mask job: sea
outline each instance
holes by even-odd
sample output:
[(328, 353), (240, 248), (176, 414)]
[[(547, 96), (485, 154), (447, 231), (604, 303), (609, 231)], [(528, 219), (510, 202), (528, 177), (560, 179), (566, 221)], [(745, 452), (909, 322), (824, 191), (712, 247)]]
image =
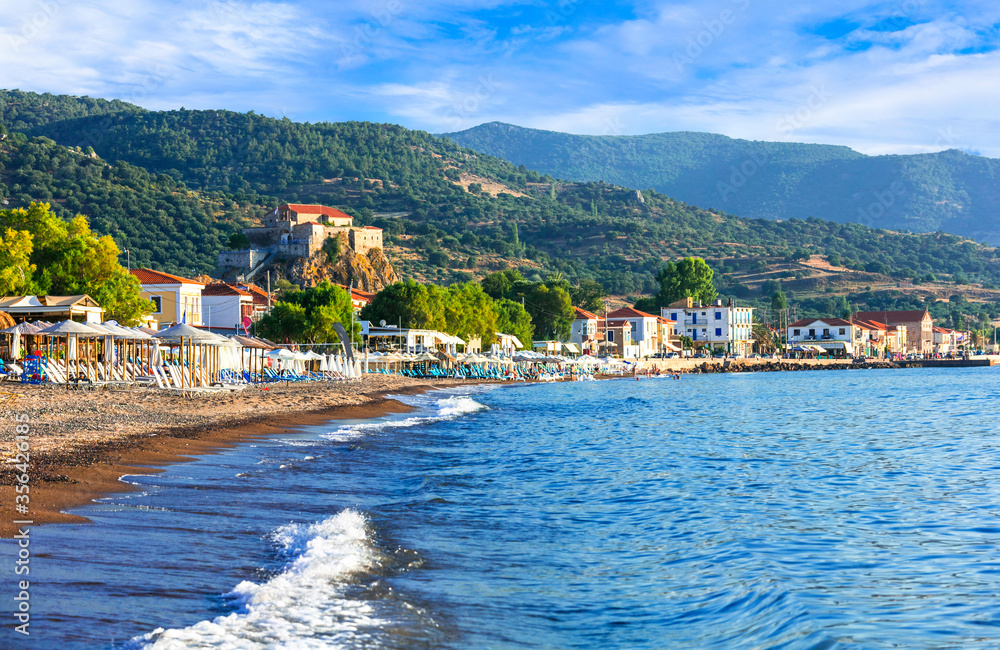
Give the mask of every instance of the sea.
[(1000, 368), (971, 368), (686, 375), (680, 378), (464, 387), (398, 398), (414, 407), (411, 413), (307, 427), (168, 467), (161, 474), (123, 477), (138, 488), (73, 510), (93, 523), (34, 527), (31, 533), (31, 636), (14, 634), (14, 541), (2, 539), (7, 575), (0, 582), (6, 613), (0, 646), (75, 649), (268, 648), (865, 648), (998, 648), (1000, 639)]

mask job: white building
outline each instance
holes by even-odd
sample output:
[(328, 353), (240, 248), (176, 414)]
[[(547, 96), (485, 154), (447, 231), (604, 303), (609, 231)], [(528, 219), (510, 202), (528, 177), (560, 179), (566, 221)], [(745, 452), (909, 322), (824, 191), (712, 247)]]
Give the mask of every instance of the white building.
[(214, 283), (205, 286), (202, 292), (202, 308), (205, 324), (213, 331), (228, 335), (237, 334), (248, 329), (255, 316), (254, 302), (253, 295), (248, 291), (223, 283)]
[[(671, 319), (650, 314), (629, 307), (625, 307), (610, 313), (606, 316), (608, 343), (614, 344), (619, 354), (625, 358), (640, 358), (667, 351), (675, 350), (670, 340), (670, 335), (674, 324)], [(624, 340), (613, 340), (620, 330)]]
[(570, 342), (577, 346), (583, 353), (599, 354), (599, 345), (604, 339), (604, 319), (578, 307), (574, 307), (575, 318), (571, 325)]
[(849, 321), (838, 318), (826, 319), (803, 319), (788, 325), (788, 344), (793, 350), (797, 347), (819, 354), (838, 356), (853, 356), (855, 352), (855, 329)]
[(731, 303), (725, 306), (721, 300), (716, 300), (711, 306), (696, 305), (691, 297), (660, 309), (662, 317), (675, 322), (674, 328), (677, 335), (689, 337), (697, 347), (706, 346), (717, 351), (724, 351), (736, 356), (745, 356), (751, 354), (753, 349), (753, 307), (737, 307)]

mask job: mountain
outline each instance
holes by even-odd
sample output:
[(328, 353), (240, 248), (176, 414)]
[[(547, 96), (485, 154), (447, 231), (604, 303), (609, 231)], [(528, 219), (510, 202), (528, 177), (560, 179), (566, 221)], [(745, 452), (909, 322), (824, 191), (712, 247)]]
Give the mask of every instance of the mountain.
[(584, 136), (531, 129), (495, 122), (442, 136), (460, 145), (558, 177), (580, 181), (605, 181), (629, 187), (651, 188), (687, 203), (752, 218), (783, 219), (815, 217), (841, 223), (854, 222), (877, 228), (925, 232), (944, 231), (1000, 245), (1000, 161), (952, 150), (931, 154), (867, 156), (842, 146), (739, 140), (716, 134), (680, 132), (633, 136)]
[[(715, 269), (721, 294), (752, 300), (780, 285), (825, 300), (829, 294), (892, 291), (903, 281), (921, 281), (915, 302), (957, 291), (956, 282), (976, 281), (992, 286), (1000, 280), (1000, 261), (994, 249), (945, 233), (917, 235), (817, 219), (757, 220), (692, 206), (657, 191), (638, 192), (627, 184), (563, 181), (429, 134), (393, 125), (362, 122), (305, 124), (248, 113), (214, 110), (148, 111), (128, 104), (0, 91), (0, 125), (11, 133), (0, 145), (0, 197), (16, 208), (35, 200), (50, 202), (64, 215), (80, 212), (89, 216), (96, 233), (110, 234), (140, 262), (184, 274), (211, 272), (216, 253), (227, 246), (230, 236), (281, 201), (326, 204), (353, 214), (357, 224), (383, 227), (386, 254), (400, 276), (446, 284), (478, 278), (497, 270), (516, 267), (530, 280), (560, 274), (573, 283), (592, 278), (620, 297), (656, 291), (655, 275), (665, 261), (692, 254), (706, 258)], [(844, 149), (830, 148), (846, 160), (859, 155)], [(977, 300), (997, 301), (984, 286)], [(806, 160), (814, 149), (800, 144), (800, 156)]]

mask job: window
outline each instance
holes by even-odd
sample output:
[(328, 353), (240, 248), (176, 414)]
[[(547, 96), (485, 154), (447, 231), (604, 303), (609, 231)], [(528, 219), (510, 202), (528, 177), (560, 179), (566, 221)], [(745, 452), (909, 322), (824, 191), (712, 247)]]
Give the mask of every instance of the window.
[(677, 318), (677, 314), (675, 313), (671, 313), (670, 318), (670, 320), (672, 320), (676, 322), (678, 320)]
[(697, 313), (693, 313), (695, 314), (692, 314), (692, 322), (693, 324), (697, 324)]
[(809, 335), (810, 337), (814, 337), (816, 336), (815, 329), (809, 329)]
[(162, 297), (158, 296), (154, 296), (150, 298), (154, 305), (154, 309), (153, 313), (159, 314), (162, 313)]
[(715, 334), (718, 338), (719, 337), (722, 335), (722, 329), (720, 328), (716, 328), (715, 330)]
[(845, 335), (845, 328), (840, 328), (839, 330), (839, 334), (841, 335)]
[(608, 330), (607, 334), (607, 338), (608, 342), (613, 343), (615, 342), (615, 338), (614, 334), (615, 334), (613, 330)]
[(794, 329), (793, 331), (793, 335), (796, 336), (800, 336), (800, 330), (798, 329)]
[(717, 320), (721, 320), (722, 318), (722, 312), (718, 311), (716, 311), (715, 314), (715, 319)]

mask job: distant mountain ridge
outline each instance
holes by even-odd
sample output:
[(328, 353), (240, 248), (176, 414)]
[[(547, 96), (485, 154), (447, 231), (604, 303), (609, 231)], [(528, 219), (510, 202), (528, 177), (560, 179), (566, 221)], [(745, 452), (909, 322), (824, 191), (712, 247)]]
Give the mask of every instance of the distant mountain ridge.
[(785, 219), (814, 217), (844, 223), (861, 223), (870, 227), (925, 232), (944, 231), (1000, 245), (1000, 161), (951, 150), (930, 154), (867, 156), (842, 146), (739, 140), (711, 133), (677, 132), (632, 136), (585, 136), (531, 129), (493, 121), (461, 132), (441, 134), (455, 143), (556, 177), (580, 181), (602, 180), (628, 187), (651, 188), (690, 204), (751, 218)]

